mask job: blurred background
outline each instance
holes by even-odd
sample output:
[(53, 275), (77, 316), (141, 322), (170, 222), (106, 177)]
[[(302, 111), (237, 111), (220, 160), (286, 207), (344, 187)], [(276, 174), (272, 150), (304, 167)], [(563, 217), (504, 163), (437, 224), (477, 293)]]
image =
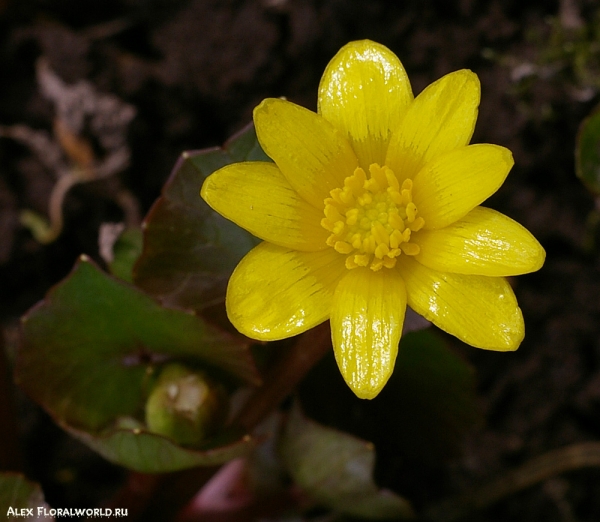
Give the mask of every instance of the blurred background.
[[(347, 41), (368, 38), (392, 48), (407, 69), (415, 94), (446, 73), (466, 67), (477, 73), (483, 86), (480, 114), (473, 141), (500, 144), (513, 151), (516, 164), (503, 188), (486, 203), (525, 225), (548, 251), (542, 271), (513, 280), (528, 332), (519, 351), (509, 354), (482, 352), (448, 337), (447, 343), (474, 366), (482, 420), (450, 455), (403, 455), (386, 434), (385, 418), (374, 428), (359, 401), (349, 401), (345, 415), (327, 410), (307, 391), (306, 410), (323, 423), (333, 422), (374, 442), (378, 449), (377, 482), (408, 497), (419, 510), (446, 496), (470, 489), (552, 449), (600, 438), (600, 289), (597, 221), (594, 196), (576, 177), (574, 160), (579, 124), (595, 109), (600, 89), (600, 6), (594, 0), (488, 0), (85, 0), (0, 0), (0, 322), (6, 356), (0, 369), (7, 376), (18, 345), (18, 319), (68, 273), (81, 252), (103, 264), (99, 242), (101, 224), (111, 222), (138, 224), (155, 200), (181, 152), (217, 146), (251, 121), (252, 110), (263, 98), (283, 96), (315, 111), (318, 82), (327, 62)], [(15, 410), (15, 423), (0, 428), (0, 468), (24, 471), (28, 477), (41, 483), (50, 506), (94, 506), (113, 495), (126, 475), (62, 433), (39, 408), (4, 379), (2, 408)], [(594, 521), (600, 519), (600, 469), (587, 466), (584, 457), (582, 469), (551, 478), (501, 500), (469, 521)], [(98, 177), (65, 188), (60, 234), (45, 222), (53, 213), (52, 193), (68, 160), (83, 164), (94, 157), (103, 167)], [(78, 128), (80, 139), (60, 126), (65, 121)], [(319, 379), (319, 367), (308, 379)]]

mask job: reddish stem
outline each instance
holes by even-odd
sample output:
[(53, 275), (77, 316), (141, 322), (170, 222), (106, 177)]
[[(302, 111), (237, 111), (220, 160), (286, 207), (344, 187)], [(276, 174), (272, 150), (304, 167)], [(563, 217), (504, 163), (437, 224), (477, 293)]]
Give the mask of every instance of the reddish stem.
[(236, 419), (236, 423), (249, 432), (273, 411), (295, 388), (308, 372), (331, 348), (329, 323), (324, 323), (314, 328), (306, 333), (272, 365), (265, 380), (265, 384), (252, 395)]

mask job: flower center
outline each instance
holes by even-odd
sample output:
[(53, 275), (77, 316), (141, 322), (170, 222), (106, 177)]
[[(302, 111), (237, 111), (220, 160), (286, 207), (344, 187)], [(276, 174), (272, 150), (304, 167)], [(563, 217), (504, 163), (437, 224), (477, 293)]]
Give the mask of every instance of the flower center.
[(326, 243), (340, 253), (348, 255), (345, 265), (349, 270), (361, 266), (370, 268), (374, 271), (395, 266), (397, 257), (403, 252), (407, 255), (417, 255), (420, 250), (418, 245), (410, 242), (412, 232), (420, 230), (424, 224), (423, 217), (417, 217), (417, 207), (412, 201), (412, 179), (406, 179), (401, 186), (392, 170), (387, 167), (372, 163), (369, 168), (370, 178), (360, 166), (344, 180), (344, 187), (330, 191), (331, 197), (324, 200), (325, 207), (324, 211), (325, 217), (321, 222), (322, 227), (331, 232)]

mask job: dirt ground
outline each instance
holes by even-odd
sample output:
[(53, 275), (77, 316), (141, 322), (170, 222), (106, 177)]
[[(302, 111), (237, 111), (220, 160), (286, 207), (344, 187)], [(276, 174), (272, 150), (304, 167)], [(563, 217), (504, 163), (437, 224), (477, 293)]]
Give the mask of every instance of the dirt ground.
[[(43, 297), (48, 288), (66, 275), (81, 252), (99, 261), (98, 232), (102, 222), (137, 221), (151, 207), (181, 151), (219, 145), (251, 120), (251, 110), (266, 96), (281, 96), (315, 110), (318, 81), (327, 61), (349, 40), (369, 38), (389, 46), (403, 61), (416, 93), (447, 72), (467, 67), (478, 73), (482, 83), (482, 103), (473, 142), (496, 143), (512, 149), (516, 164), (503, 188), (486, 203), (524, 224), (545, 246), (548, 261), (540, 272), (512, 280), (525, 320), (528, 334), (515, 354), (488, 353), (447, 341), (475, 366), (485, 423), (467, 438), (461, 457), (419, 466), (387, 450), (376, 467), (379, 483), (408, 497), (421, 513), (444, 497), (470, 490), (554, 449), (600, 438), (600, 289), (598, 244), (593, 222), (594, 198), (575, 177), (574, 154), (578, 126), (597, 104), (600, 81), (600, 42), (598, 8), (594, 0), (534, 1), (415, 0), (133, 0), (0, 0), (0, 127), (20, 126), (50, 134), (57, 108), (40, 87), (41, 62), (68, 86), (87, 79), (96, 92), (116, 96), (124, 122), (132, 107), (130, 123), (116, 130), (116, 147), (130, 153), (130, 162), (101, 179), (71, 189), (64, 203), (64, 229), (56, 241), (42, 245), (18, 219), (25, 208), (46, 216), (59, 162), (52, 158), (52, 146), (39, 142), (38, 153), (32, 152), (30, 138), (0, 137), (0, 319), (10, 348), (19, 316)], [(114, 492), (124, 473), (65, 437), (37, 408), (18, 394), (22, 463), (29, 477), (41, 482), (50, 505), (93, 505)], [(548, 522), (600, 521), (600, 470), (583, 461), (580, 469), (548, 478), (468, 516), (465, 520), (495, 522), (544, 520)], [(93, 151), (106, 150), (106, 144), (92, 141)]]

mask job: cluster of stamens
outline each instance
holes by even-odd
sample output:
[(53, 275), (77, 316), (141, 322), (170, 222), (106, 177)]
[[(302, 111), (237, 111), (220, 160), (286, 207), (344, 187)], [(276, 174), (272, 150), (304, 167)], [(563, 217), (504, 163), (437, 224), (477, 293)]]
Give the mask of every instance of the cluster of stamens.
[(397, 258), (402, 252), (407, 255), (418, 255), (420, 246), (410, 242), (412, 232), (420, 230), (424, 224), (423, 217), (417, 217), (417, 207), (412, 201), (412, 180), (406, 179), (401, 186), (392, 170), (387, 167), (372, 163), (369, 168), (370, 178), (360, 166), (345, 179), (343, 188), (336, 188), (330, 192), (331, 197), (325, 200), (325, 217), (320, 224), (331, 233), (326, 243), (340, 253), (348, 255), (345, 263), (347, 268), (368, 267), (374, 271), (395, 266)]

